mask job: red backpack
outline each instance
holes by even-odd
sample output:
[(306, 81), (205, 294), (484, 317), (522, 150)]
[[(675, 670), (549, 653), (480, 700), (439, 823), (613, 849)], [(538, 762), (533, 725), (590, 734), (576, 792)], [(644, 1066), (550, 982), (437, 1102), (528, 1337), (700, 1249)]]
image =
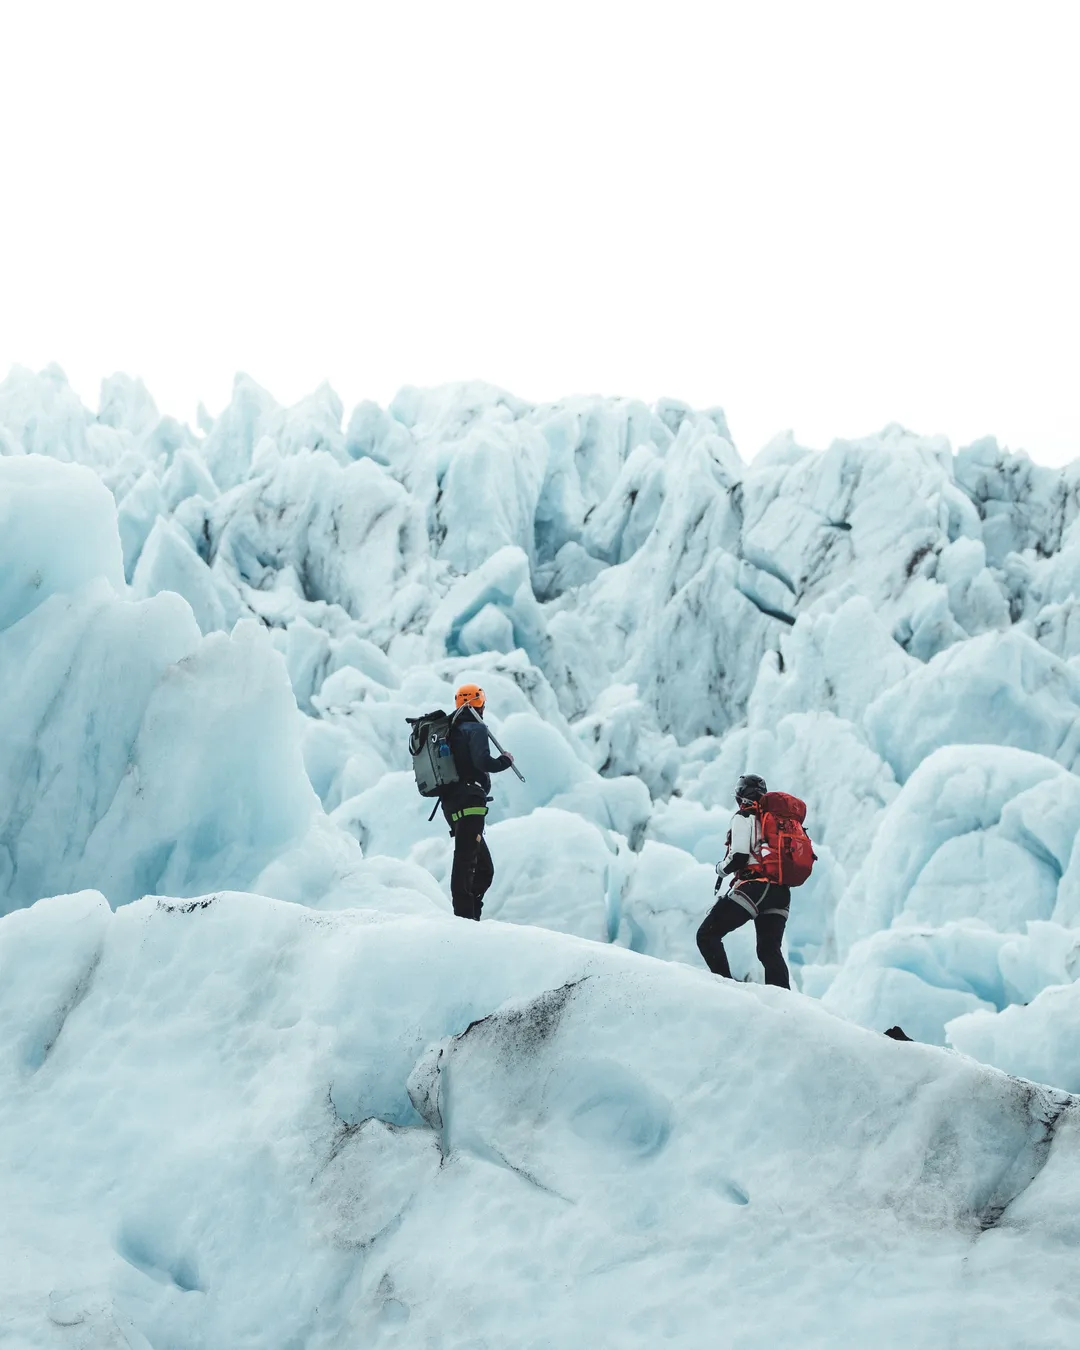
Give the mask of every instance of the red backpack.
[(767, 792), (756, 803), (760, 826), (760, 862), (748, 869), (749, 874), (762, 880), (791, 887), (802, 885), (810, 875), (816, 857), (810, 840), (803, 827), (806, 813), (806, 803), (792, 795), (780, 792)]

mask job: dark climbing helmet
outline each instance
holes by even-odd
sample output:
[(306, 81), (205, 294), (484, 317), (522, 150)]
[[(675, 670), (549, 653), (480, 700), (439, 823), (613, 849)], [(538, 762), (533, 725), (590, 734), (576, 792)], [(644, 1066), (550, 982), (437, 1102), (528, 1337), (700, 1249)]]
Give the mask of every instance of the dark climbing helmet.
[(735, 795), (737, 802), (744, 803), (756, 802), (767, 793), (767, 786), (763, 778), (755, 774), (744, 774), (738, 780), (735, 790)]

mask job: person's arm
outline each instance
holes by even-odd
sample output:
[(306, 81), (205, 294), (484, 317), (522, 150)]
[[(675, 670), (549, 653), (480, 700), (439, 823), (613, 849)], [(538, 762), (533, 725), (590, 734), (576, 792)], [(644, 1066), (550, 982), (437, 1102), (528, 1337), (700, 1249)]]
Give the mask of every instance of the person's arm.
[(474, 769), (479, 772), (494, 773), (501, 772), (509, 768), (513, 758), (507, 754), (492, 757), (487, 731), (480, 721), (467, 723), (462, 728), (468, 748), (468, 755)]
[(490, 736), (487, 729), (481, 720), (475, 723), (474, 757), (477, 763), (484, 771), (490, 774), (504, 771), (510, 767), (513, 761), (511, 756), (507, 753), (502, 753), (496, 756), (492, 756)]
[(729, 875), (741, 871), (749, 865), (753, 842), (753, 822), (749, 815), (739, 812), (734, 816), (729, 834), (728, 854), (721, 875)]

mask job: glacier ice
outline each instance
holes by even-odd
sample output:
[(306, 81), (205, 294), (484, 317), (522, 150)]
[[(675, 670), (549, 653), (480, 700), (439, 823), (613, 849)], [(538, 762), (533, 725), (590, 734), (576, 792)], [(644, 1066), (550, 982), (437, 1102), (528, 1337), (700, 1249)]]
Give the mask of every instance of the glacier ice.
[[(1073, 470), (1045, 471), (987, 441), (960, 451), (897, 427), (817, 453), (782, 437), (749, 466), (740, 460), (721, 412), (583, 397), (536, 407), (484, 383), (402, 391), (386, 410), (365, 402), (349, 417), (326, 386), (289, 409), (247, 377), (238, 375), (229, 407), (194, 432), (161, 415), (144, 385), (123, 375), (106, 380), (96, 414), (82, 407), (56, 366), (39, 374), (15, 369), (0, 388), (8, 568), (2, 585), (5, 628), (55, 591), (69, 597), (104, 577), (117, 596), (108, 613), (133, 622), (187, 633), (157, 659), (169, 666), (198, 641), (185, 616), (152, 608), (166, 593), (183, 596), (204, 639), (254, 619), (284, 658), (298, 708), (302, 766), (345, 836), (402, 861), (426, 837), (394, 775), (405, 772), (399, 718), (440, 699), (471, 662), (482, 679), (502, 671), (544, 697), (520, 703), (497, 684), (492, 703), (537, 765), (528, 785), (501, 792), (494, 819), (527, 819), (538, 810), (568, 810), (626, 840), (635, 855), (649, 838), (707, 863), (723, 830), (732, 777), (751, 766), (793, 786), (807, 799), (823, 862), (789, 934), (797, 961), (848, 959), (852, 944), (895, 922), (940, 925), (972, 918), (1012, 932), (1028, 921), (1074, 922), (1079, 864), (1070, 871), (1071, 789), (1033, 801), (1023, 825), (984, 817), (938, 841), (914, 872), (889, 860), (911, 830), (936, 839), (940, 820), (900, 791), (942, 747), (963, 746), (972, 772), (985, 746), (1012, 747), (1072, 770), (1078, 721), (1068, 622), (1073, 587), (1077, 488)], [(8, 870), (24, 878), (6, 905), (28, 903), (50, 869), (13, 857), (30, 837), (4, 840)], [(89, 659), (69, 607), (50, 641)], [(50, 888), (109, 884), (88, 861)], [(144, 841), (145, 863), (115, 896), (130, 899), (154, 869), (156, 854)], [(37, 475), (49, 521), (23, 505)], [(1039, 838), (1043, 818), (1056, 821), (1057, 843)], [(948, 780), (950, 793), (966, 790), (960, 769)], [(687, 916), (707, 906), (707, 893), (687, 904)]]
[(1067, 1345), (1075, 1328), (1074, 1261), (1078, 1101), (929, 1046), (899, 1046), (836, 1018), (813, 999), (731, 983), (602, 943), (510, 925), (360, 911), (332, 913), (225, 891), (186, 901), (149, 897), (113, 912), (99, 894), (83, 891), (11, 914), (0, 925), (0, 1162), (6, 1182), (0, 1298), (7, 1338), (21, 1346), (96, 1345), (399, 1345), (577, 1345), (584, 1325), (626, 1345), (700, 1346), (704, 1328), (725, 1326), (751, 1346), (782, 1342), (797, 1315), (801, 1345), (875, 1343), (887, 1346), (966, 1344)]
[(3, 549), (3, 567), (0, 571), (0, 631), (7, 630), (52, 596), (75, 593), (99, 578), (119, 595), (124, 589), (123, 563), (111, 499), (94, 474), (82, 467), (61, 468), (49, 459), (29, 455), (24, 458), (0, 457), (0, 537)]
[[(282, 850), (310, 838), (313, 860), (327, 845), (320, 807), (303, 768), (300, 727), (286, 671), (260, 626), (250, 617), (232, 631), (203, 638), (189, 605), (170, 589), (138, 601), (125, 593), (116, 513), (108, 493), (88, 470), (32, 456), (0, 459), (0, 517), (10, 525), (0, 533), (0, 573), (4, 578), (0, 661), (6, 703), (0, 731), (0, 911), (27, 905), (44, 895), (95, 886), (119, 905), (161, 888), (189, 895), (230, 874), (234, 885), (250, 885)], [(331, 841), (341, 875), (348, 874), (347, 840)]]
[[(670, 1263), (671, 1181), (600, 1203), (598, 1176), (622, 1188), (667, 1155), (674, 1132), (701, 1128), (683, 1098), (702, 1078), (678, 1079), (699, 1030), (681, 1026), (638, 1056), (616, 1043), (649, 1031), (649, 1008), (681, 999), (716, 1029), (707, 1064), (720, 1081), (793, 1092), (820, 1128), (831, 1104), (916, 1064), (935, 1102), (968, 1083), (1017, 1162), (986, 1161), (989, 1134), (951, 1145), (938, 1118), (896, 1136), (877, 1196), (903, 1211), (919, 1159), (955, 1157), (978, 1172), (948, 1223), (1034, 1213), (1075, 1133), (1070, 1106), (937, 1051), (874, 1044), (844, 1021), (878, 1032), (898, 1021), (910, 1035), (1061, 1090), (1080, 1091), (1073, 1038), (1080, 966), (1079, 472), (1044, 469), (988, 440), (960, 449), (898, 428), (815, 451), (785, 436), (744, 464), (720, 411), (583, 396), (535, 406), (484, 383), (402, 391), (386, 409), (365, 402), (349, 416), (327, 386), (288, 408), (242, 375), (225, 410), (193, 430), (162, 414), (141, 381), (112, 376), (91, 412), (53, 368), (12, 371), (0, 389), (0, 946), (32, 973), (9, 997), (8, 1069), (33, 1110), (84, 1109), (107, 1079), (88, 1049), (60, 1073), (56, 1049), (90, 1016), (134, 1082), (157, 1049), (125, 1043), (159, 956), (135, 955), (136, 935), (151, 927), (166, 981), (203, 980), (201, 938), (165, 960), (164, 924), (203, 921), (240, 945), (206, 975), (253, 1040), (243, 1107), (216, 1163), (245, 1208), (223, 1224), (197, 1205), (182, 1223), (168, 1190), (193, 1186), (192, 1152), (175, 1142), (154, 1162), (149, 1117), (123, 1137), (138, 1157), (125, 1208), (52, 1253), (73, 1272), (19, 1294), (10, 1321), (135, 1345), (201, 1336), (221, 1345), (280, 1318), (280, 1343), (330, 1344), (346, 1325), (371, 1341), (432, 1331), (416, 1292), (426, 1268), (405, 1251), (424, 1225), (446, 1222), (438, 1188), (500, 1234), (498, 1207), (536, 1203), (535, 1221), (559, 1234), (559, 1204), (600, 1205), (604, 1216), (579, 1261), (600, 1293), (574, 1293), (578, 1318), (614, 1297), (658, 1337), (664, 1317), (617, 1272)], [(799, 996), (712, 987), (693, 936), (710, 903), (736, 776), (750, 770), (805, 798), (820, 862), (793, 902), (786, 943)], [(493, 730), (518, 757), (527, 782), (497, 780), (489, 830), (497, 868), (480, 935), (464, 936), (448, 918), (449, 839), (414, 792), (403, 718), (448, 703), (464, 679), (485, 685)], [(724, 1098), (735, 1165), (698, 1187), (733, 1223), (761, 1185), (742, 1140), (757, 1088)], [(285, 1267), (304, 1250), (304, 1295), (295, 1308), (244, 1312), (260, 1255)], [(492, 1065), (518, 1065), (518, 1028), (547, 1000), (582, 1044), (565, 1060), (538, 1041), (502, 1085)], [(191, 1313), (215, 1280), (213, 1258), (262, 1223), (267, 1230), (210, 1312)], [(16, 1204), (24, 1253), (62, 1241), (33, 1217), (54, 1182), (29, 1176)], [(76, 1197), (90, 1214), (113, 1183), (104, 1139)], [(273, 1087), (277, 1035), (311, 1058), (287, 1089)], [(113, 1009), (94, 1011), (109, 943), (125, 949)], [(751, 930), (730, 938), (736, 978), (760, 980)], [(400, 1253), (388, 1284), (354, 1256), (374, 1242)], [(209, 1060), (220, 1113), (236, 1062), (222, 1041)], [(781, 1022), (830, 1049), (794, 1067)], [(986, 1328), (994, 1326), (995, 1239), (982, 1241)], [(294, 1168), (323, 1148), (326, 1166), (301, 1201)], [(1045, 1231), (1030, 1250), (1052, 1251), (1068, 1219), (1047, 1201)], [(152, 1081), (185, 1114), (195, 1050), (176, 1083)], [(881, 1339), (881, 1321), (853, 1301), (847, 1330)], [(694, 1217), (692, 1243), (736, 1238)], [(1060, 1308), (1032, 1343), (1062, 1344)], [(255, 1153), (228, 1162), (254, 1121)], [(1039, 1277), (1065, 1308), (1052, 1259)], [(815, 1140), (840, 1167), (840, 1146), (826, 1130)], [(321, 936), (354, 955), (315, 957)], [(562, 1343), (553, 1321), (536, 1344)]]

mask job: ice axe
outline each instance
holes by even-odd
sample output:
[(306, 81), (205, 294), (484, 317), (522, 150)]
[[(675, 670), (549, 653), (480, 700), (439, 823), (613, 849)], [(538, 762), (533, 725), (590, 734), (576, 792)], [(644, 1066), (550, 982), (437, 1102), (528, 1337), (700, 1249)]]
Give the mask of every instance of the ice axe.
[[(500, 754), (506, 755), (507, 753), (502, 746), (488, 725), (484, 722), (483, 724), (491, 741)], [(526, 780), (511, 758), (510, 767), (516, 775), (519, 780), (524, 783)]]

